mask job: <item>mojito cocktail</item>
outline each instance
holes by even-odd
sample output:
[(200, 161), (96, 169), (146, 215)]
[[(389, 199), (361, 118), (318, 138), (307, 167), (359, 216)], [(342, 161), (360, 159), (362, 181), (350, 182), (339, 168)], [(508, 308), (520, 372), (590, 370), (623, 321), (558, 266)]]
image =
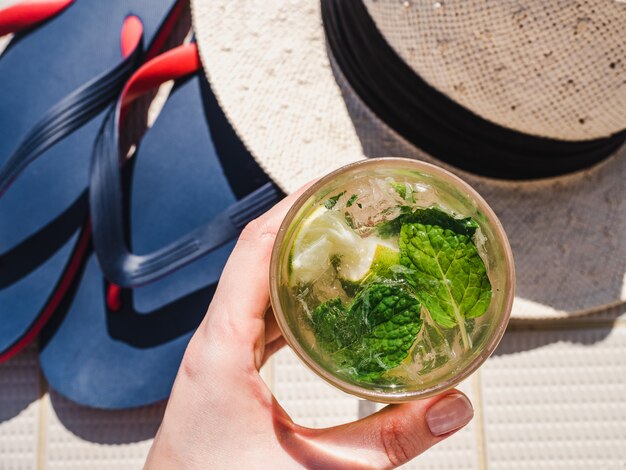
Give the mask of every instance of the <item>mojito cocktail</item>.
[(314, 370), (339, 387), (366, 396), (370, 390), (385, 402), (385, 396), (408, 397), (436, 389), (437, 385), (462, 376), (490, 346), (494, 347), (506, 323), (512, 298), (512, 263), (508, 246), (495, 216), (478, 195), (465, 191), (468, 187), (447, 172), (415, 161), (396, 159), (380, 159), (354, 165), (318, 183), (292, 212), (279, 237), (281, 246), (274, 249), (273, 269), (277, 270), (272, 280), (274, 309), (287, 340)]

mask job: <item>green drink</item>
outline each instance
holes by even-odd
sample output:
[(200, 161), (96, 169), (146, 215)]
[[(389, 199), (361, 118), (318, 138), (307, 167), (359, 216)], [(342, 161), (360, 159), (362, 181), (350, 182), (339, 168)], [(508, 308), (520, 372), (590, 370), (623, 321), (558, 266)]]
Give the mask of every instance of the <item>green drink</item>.
[(503, 230), (490, 208), (470, 187), (446, 171), (414, 160), (396, 159), (367, 160), (343, 168), (320, 180), (297, 201), (283, 223), (273, 252), (271, 278), (272, 302), (279, 324), (289, 344), (314, 371), (339, 388), (362, 397), (389, 402), (403, 401), (430, 395), (456, 384), (479, 366), (495, 348), (506, 326), (513, 298), (514, 275), (511, 253)]

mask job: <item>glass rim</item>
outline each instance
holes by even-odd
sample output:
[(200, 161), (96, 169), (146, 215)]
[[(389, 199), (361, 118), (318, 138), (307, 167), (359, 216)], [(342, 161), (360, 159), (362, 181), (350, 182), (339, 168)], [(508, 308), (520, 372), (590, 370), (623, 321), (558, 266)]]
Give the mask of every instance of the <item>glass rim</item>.
[[(512, 251), (504, 228), (495, 213), (481, 195), (467, 183), (447, 170), (432, 164), (415, 159), (398, 157), (378, 157), (359, 161), (340, 167), (317, 180), (300, 195), (287, 212), (277, 232), (270, 259), (270, 302), (280, 330), (287, 343), (300, 359), (317, 375), (338, 389), (360, 398), (383, 403), (399, 403), (431, 397), (455, 386), (475, 372), (496, 349), (507, 327), (515, 294), (516, 278)], [(485, 216), (505, 254), (506, 275), (511, 287), (505, 295), (504, 310), (499, 323), (485, 345), (483, 350), (462, 369), (457, 374), (430, 387), (419, 390), (398, 392), (374, 390), (343, 380), (325, 369), (306, 353), (287, 323), (279, 297), (277, 280), (279, 269), (281, 247), (288, 230), (295, 217), (305, 204), (321, 189), (341, 175), (357, 168), (362, 169), (382, 166), (392, 167), (396, 166), (402, 169), (417, 170), (450, 183), (454, 188), (463, 190)]]

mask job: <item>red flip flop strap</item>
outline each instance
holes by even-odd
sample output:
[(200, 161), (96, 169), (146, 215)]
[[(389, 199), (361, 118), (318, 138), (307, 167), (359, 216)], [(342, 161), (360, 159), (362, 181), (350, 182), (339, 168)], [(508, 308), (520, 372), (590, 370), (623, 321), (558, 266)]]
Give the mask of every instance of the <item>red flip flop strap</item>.
[(73, 3), (74, 0), (49, 0), (33, 2), (34, 1), (21, 2), (0, 10), (0, 36), (21, 31), (21, 30), (26, 29), (46, 20), (59, 13)]
[(131, 77), (128, 81), (122, 93), (122, 108), (127, 106), (142, 95), (168, 81), (178, 79), (199, 71), (200, 63), (196, 44), (188, 44), (175, 48), (156, 57), (142, 65)]
[(186, 8), (189, 8), (188, 0), (177, 0), (176, 3), (161, 26), (158, 35), (154, 37), (152, 44), (150, 44), (145, 54), (144, 61), (149, 61), (163, 51), (168, 40), (171, 36), (177, 26), (182, 15)]
[[(175, 80), (196, 72), (200, 66), (196, 44), (189, 44), (174, 48), (150, 60), (141, 66), (131, 77), (127, 82), (121, 96), (121, 115), (126, 107), (145, 93), (171, 80)], [(108, 309), (113, 312), (118, 311), (121, 307), (121, 288), (111, 282), (107, 289), (106, 300)]]

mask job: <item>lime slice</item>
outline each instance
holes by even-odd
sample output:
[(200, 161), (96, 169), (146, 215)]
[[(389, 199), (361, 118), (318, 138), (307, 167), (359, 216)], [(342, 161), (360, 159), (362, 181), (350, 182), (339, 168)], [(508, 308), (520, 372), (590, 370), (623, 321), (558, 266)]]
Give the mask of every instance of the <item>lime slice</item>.
[(363, 238), (358, 235), (348, 224), (344, 216), (339, 212), (320, 207), (313, 212), (300, 229), (293, 246), (291, 257), (291, 276), (290, 281), (292, 285), (315, 282), (319, 278), (334, 264), (340, 277), (352, 282), (357, 282), (367, 275), (374, 263), (378, 252), (382, 262), (388, 262), (391, 253), (398, 253), (397, 241), (391, 240), (385, 240), (373, 235)]
[(371, 281), (375, 278), (393, 278), (391, 267), (396, 266), (400, 264), (400, 254), (398, 250), (384, 245), (377, 245), (375, 249), (372, 261), (366, 273), (356, 280), (347, 278), (343, 276), (339, 265), (338, 270), (338, 277), (345, 292), (350, 296), (355, 296), (360, 289), (368, 280)]
[[(395, 247), (391, 248), (388, 246), (379, 244), (376, 248), (370, 268), (366, 274), (366, 275), (373, 274), (382, 277), (390, 277), (389, 271), (392, 266), (400, 264), (400, 253)], [(360, 281), (364, 280), (362, 277)]]

